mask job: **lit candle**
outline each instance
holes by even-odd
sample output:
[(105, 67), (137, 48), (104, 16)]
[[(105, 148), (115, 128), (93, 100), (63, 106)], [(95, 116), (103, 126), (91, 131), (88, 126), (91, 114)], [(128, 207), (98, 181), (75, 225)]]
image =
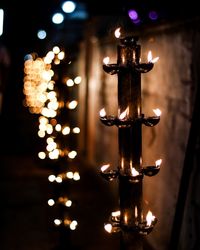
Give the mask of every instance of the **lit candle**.
[(106, 171), (110, 166), (110, 164), (106, 164), (102, 166), (101, 169), (102, 172)]
[(106, 113), (104, 108), (102, 109), (101, 109), (99, 113), (101, 115), (99, 116), (103, 118), (104, 117), (106, 117)]
[(150, 52), (149, 50), (147, 58), (149, 63), (156, 63), (159, 59), (159, 57), (153, 58), (151, 50)]
[(155, 163), (157, 168), (158, 167), (161, 165), (162, 161), (162, 159), (157, 160)]
[(120, 27), (116, 29), (114, 33), (116, 38), (119, 38), (121, 36)]
[(105, 64), (108, 64), (110, 60), (110, 58), (109, 57), (105, 57), (103, 60), (104, 65)]
[(127, 107), (125, 111), (124, 111), (119, 115), (119, 119), (122, 120), (126, 118), (129, 113), (129, 107)]
[(158, 109), (153, 109), (153, 112), (157, 115), (155, 116), (160, 116), (162, 112), (161, 111), (161, 110), (157, 108)]

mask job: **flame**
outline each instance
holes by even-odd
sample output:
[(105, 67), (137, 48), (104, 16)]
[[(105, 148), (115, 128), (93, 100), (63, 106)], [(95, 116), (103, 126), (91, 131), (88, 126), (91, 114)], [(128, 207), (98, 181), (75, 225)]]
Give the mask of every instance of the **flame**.
[(108, 223), (108, 224), (105, 225), (104, 228), (108, 233), (111, 233), (112, 231), (112, 225)]
[(137, 219), (138, 215), (138, 210), (136, 205), (135, 207), (135, 216)]
[(121, 28), (117, 28), (114, 33), (116, 38), (119, 38), (121, 36), (120, 29)]
[(134, 167), (133, 169), (132, 167), (131, 172), (133, 176), (138, 176), (139, 174), (139, 173)]
[(160, 116), (162, 112), (161, 111), (161, 110), (157, 108), (158, 109), (153, 109), (153, 112), (157, 115), (155, 116)]
[(101, 167), (101, 171), (103, 172), (109, 168), (110, 166), (110, 164), (106, 164)]
[(100, 115), (100, 117), (105, 117), (106, 115), (105, 109), (103, 109), (105, 108), (101, 109), (99, 113)]
[(103, 60), (104, 65), (105, 64), (108, 64), (110, 60), (110, 58), (109, 57), (105, 57)]
[(154, 222), (155, 216), (151, 213), (153, 212), (149, 211), (148, 212), (146, 216), (147, 226), (150, 226), (152, 222), (153, 220)]
[(121, 212), (119, 211), (114, 211), (116, 212), (113, 212), (110, 214), (114, 217), (120, 216)]
[(162, 159), (157, 160), (155, 163), (157, 168), (158, 167), (161, 165), (162, 161)]
[(126, 117), (129, 113), (129, 107), (127, 107), (125, 111), (124, 111), (119, 115), (119, 119), (122, 120), (126, 118)]
[(153, 58), (152, 53), (150, 50), (148, 53), (147, 60), (148, 58), (148, 62), (155, 63), (159, 60), (159, 57)]

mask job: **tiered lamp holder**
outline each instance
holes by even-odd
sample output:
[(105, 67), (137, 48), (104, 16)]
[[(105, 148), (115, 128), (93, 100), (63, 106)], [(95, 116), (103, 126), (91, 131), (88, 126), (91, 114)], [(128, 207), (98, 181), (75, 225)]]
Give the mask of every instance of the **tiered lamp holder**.
[(142, 125), (153, 127), (160, 121), (160, 113), (159, 109), (154, 110), (156, 114), (155, 116), (146, 117), (142, 114), (141, 99), (141, 73), (147, 73), (153, 68), (155, 60), (151, 57), (147, 63), (141, 63), (140, 58), (141, 46), (137, 44), (138, 37), (132, 36), (128, 36), (123, 38), (119, 38), (120, 43), (117, 47), (117, 64), (103, 63), (103, 70), (110, 75), (118, 74), (118, 116), (107, 116), (104, 107), (100, 112), (100, 120), (104, 125), (111, 126), (115, 125), (118, 129), (119, 164), (117, 170), (109, 170), (109, 164), (101, 166), (101, 174), (108, 182), (118, 177), (119, 185), (119, 211), (113, 212), (110, 217), (109, 223), (105, 225), (105, 229), (111, 233), (120, 232), (120, 249), (142, 249), (143, 243), (143, 236), (149, 234), (152, 230), (157, 220), (149, 210), (144, 220), (143, 203), (143, 176), (155, 176), (160, 170), (161, 160), (156, 161), (156, 165), (145, 166), (141, 166), (142, 162)]

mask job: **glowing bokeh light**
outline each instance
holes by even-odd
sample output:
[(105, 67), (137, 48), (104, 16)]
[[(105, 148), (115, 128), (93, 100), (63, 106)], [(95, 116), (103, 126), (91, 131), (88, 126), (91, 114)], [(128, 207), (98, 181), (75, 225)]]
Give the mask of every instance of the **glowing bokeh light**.
[(42, 40), (46, 38), (47, 34), (45, 30), (39, 30), (37, 34), (37, 37)]
[(76, 6), (75, 2), (71, 1), (65, 1), (62, 5), (62, 10), (66, 13), (71, 13), (75, 10)]
[(128, 14), (131, 20), (135, 21), (138, 20), (138, 14), (136, 10), (132, 9), (131, 8), (128, 12)]
[(155, 11), (150, 11), (148, 15), (151, 20), (157, 20), (158, 18), (158, 13)]
[(55, 24), (60, 24), (64, 21), (64, 17), (62, 13), (55, 13), (52, 17), (52, 22)]

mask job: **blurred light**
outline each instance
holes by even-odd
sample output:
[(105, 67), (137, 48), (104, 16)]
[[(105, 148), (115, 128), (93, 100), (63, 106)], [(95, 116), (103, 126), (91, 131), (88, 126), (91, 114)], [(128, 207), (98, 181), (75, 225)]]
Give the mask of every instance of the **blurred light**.
[(49, 199), (48, 201), (48, 205), (51, 206), (52, 206), (56, 203), (55, 202), (53, 199)]
[(39, 151), (38, 156), (40, 159), (45, 159), (46, 155), (45, 152), (40, 152)]
[(77, 76), (77, 78), (76, 76), (74, 80), (75, 84), (80, 84), (82, 79), (81, 76)]
[(78, 224), (76, 220), (73, 220), (70, 224), (69, 226), (71, 230), (75, 230)]
[(68, 156), (70, 159), (74, 159), (76, 157), (77, 153), (76, 151), (73, 151), (69, 152)]
[(0, 9), (0, 37), (3, 33), (3, 29), (4, 15), (4, 10), (2, 9)]
[(157, 20), (158, 18), (158, 13), (155, 11), (150, 11), (148, 15), (151, 20)]
[(58, 54), (60, 52), (60, 48), (58, 46), (54, 46), (53, 48), (53, 52), (56, 54)]
[(55, 219), (54, 222), (55, 225), (57, 226), (61, 225), (62, 221), (59, 219)]
[(42, 40), (46, 38), (46, 34), (47, 35), (45, 30), (39, 30), (37, 34), (37, 37)]
[(66, 13), (72, 13), (75, 9), (76, 8), (76, 4), (72, 1), (67, 1), (63, 3), (62, 6), (62, 10)]
[(63, 14), (59, 13), (55, 13), (52, 18), (52, 22), (55, 24), (60, 24), (64, 21), (64, 17)]
[(138, 14), (136, 10), (132, 9), (128, 11), (128, 16), (129, 14), (130, 19), (134, 21), (138, 19)]
[(69, 88), (70, 87), (74, 85), (74, 81), (72, 79), (68, 79), (66, 82), (66, 84)]

